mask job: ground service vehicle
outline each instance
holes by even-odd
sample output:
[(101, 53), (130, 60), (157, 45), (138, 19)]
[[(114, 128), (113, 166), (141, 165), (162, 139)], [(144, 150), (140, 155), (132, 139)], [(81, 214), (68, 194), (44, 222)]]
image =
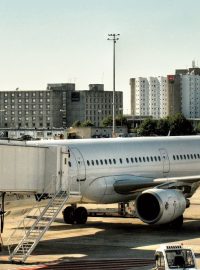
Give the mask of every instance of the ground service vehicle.
[(169, 244), (165, 245), (162, 245), (157, 249), (155, 253), (155, 257), (156, 265), (152, 270), (168, 270), (172, 269), (175, 270), (182, 269), (193, 270), (197, 269), (196, 261), (195, 256), (193, 252), (190, 248), (183, 247), (183, 245), (175, 244)]

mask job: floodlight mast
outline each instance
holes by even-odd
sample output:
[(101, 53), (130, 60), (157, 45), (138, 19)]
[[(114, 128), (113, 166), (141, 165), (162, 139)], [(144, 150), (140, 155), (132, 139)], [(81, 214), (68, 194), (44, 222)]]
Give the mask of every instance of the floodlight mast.
[(112, 41), (113, 41), (113, 105), (112, 103), (113, 107), (113, 125), (112, 136), (115, 137), (115, 45), (117, 40), (119, 40), (119, 38), (120, 34), (108, 34), (109, 38), (107, 38), (107, 40)]

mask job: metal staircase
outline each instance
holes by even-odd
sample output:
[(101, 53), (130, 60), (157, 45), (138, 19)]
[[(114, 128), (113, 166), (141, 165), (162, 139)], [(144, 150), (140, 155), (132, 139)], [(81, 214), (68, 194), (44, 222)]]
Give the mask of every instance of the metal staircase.
[[(47, 231), (51, 224), (55, 219), (62, 208), (67, 201), (71, 193), (62, 191), (61, 187), (56, 193), (52, 195), (48, 203), (45, 207), (40, 205), (32, 208), (12, 234), (9, 239), (8, 249), (10, 254), (9, 261), (17, 261), (23, 263), (28, 257), (37, 245), (46, 231)], [(17, 236), (20, 231), (21, 235)], [(17, 241), (18, 245), (16, 246)], [(15, 243), (14, 245), (13, 240)]]

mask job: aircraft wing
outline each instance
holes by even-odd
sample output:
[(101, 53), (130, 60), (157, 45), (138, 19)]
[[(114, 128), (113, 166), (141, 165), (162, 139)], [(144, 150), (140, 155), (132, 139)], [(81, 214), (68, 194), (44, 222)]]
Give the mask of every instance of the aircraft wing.
[(188, 195), (191, 193), (193, 194), (196, 189), (200, 184), (200, 175), (190, 176), (175, 177), (157, 178), (153, 178), (130, 175), (127, 175), (123, 176), (118, 176), (114, 184), (114, 189), (117, 193), (122, 194), (129, 194), (137, 192), (142, 191), (149, 188), (175, 189), (179, 189), (183, 191), (183, 193), (187, 193)]

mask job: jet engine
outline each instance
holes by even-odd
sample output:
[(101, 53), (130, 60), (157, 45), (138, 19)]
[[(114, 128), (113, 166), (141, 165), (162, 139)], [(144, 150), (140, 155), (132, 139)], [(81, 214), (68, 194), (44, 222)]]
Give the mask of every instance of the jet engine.
[(186, 208), (186, 200), (181, 191), (175, 190), (154, 189), (150, 189), (141, 193), (136, 200), (136, 209), (138, 217), (144, 222), (150, 224), (163, 224), (171, 222), (175, 220), (182, 215)]

